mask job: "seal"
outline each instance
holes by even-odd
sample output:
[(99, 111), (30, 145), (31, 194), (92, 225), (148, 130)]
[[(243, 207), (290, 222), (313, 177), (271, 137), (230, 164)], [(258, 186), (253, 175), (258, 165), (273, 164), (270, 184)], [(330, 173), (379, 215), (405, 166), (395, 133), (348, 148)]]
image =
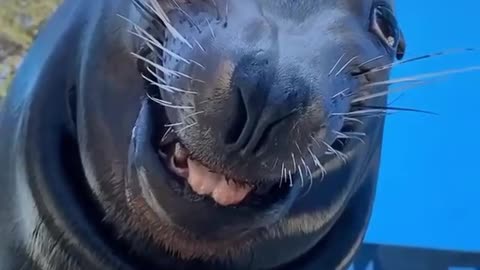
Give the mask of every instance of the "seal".
[(20, 68), (3, 105), (0, 123), (0, 178), (2, 182), (0, 201), (0, 269), (69, 269), (344, 269), (348, 266), (363, 239), (373, 203), (380, 158), (384, 117), (378, 114), (384, 105), (391, 63), (404, 55), (405, 41), (394, 15), (393, 2), (372, 0), (302, 1), (274, 0), (211, 1), (123, 0), (84, 1), (66, 0), (43, 28)]

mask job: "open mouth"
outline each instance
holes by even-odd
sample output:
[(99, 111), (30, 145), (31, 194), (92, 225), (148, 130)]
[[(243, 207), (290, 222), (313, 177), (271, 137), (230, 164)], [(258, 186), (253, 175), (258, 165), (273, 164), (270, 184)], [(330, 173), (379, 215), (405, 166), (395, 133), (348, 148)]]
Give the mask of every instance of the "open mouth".
[[(262, 181), (249, 181), (234, 179), (214, 170), (200, 160), (196, 160), (190, 155), (190, 151), (184, 146), (181, 140), (172, 129), (168, 130), (168, 121), (165, 116), (162, 120), (154, 124), (154, 133), (152, 137), (152, 146), (157, 149), (159, 160), (168, 171), (170, 175), (168, 183), (175, 192), (184, 198), (194, 202), (205, 201), (224, 207), (263, 207), (277, 203), (286, 198), (292, 188), (286, 184), (280, 185), (280, 180)], [(159, 106), (152, 104), (151, 112), (156, 116), (165, 115), (164, 109)]]

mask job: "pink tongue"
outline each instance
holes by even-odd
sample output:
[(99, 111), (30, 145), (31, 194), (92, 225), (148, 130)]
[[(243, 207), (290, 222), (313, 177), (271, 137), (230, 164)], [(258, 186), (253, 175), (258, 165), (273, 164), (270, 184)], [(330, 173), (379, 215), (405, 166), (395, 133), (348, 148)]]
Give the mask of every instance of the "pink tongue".
[(236, 204), (240, 203), (248, 194), (252, 189), (251, 187), (237, 184), (232, 181), (227, 181), (224, 175), (213, 173), (206, 167), (195, 161), (188, 158), (188, 182), (193, 190), (200, 195), (209, 195), (219, 204), (225, 206)]

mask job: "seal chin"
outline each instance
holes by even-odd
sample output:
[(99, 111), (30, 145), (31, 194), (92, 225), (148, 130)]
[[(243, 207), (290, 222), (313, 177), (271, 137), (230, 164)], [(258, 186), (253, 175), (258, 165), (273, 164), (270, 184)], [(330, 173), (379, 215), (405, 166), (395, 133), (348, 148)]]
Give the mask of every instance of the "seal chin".
[(271, 181), (266, 183), (241, 181), (213, 171), (199, 161), (191, 158), (189, 152), (182, 144), (178, 137), (170, 135), (165, 139), (163, 127), (168, 124), (156, 121), (161, 114), (155, 110), (159, 108), (146, 99), (143, 104), (132, 133), (130, 153), (130, 168), (127, 183), (127, 197), (131, 203), (140, 198), (144, 200), (162, 223), (177, 227), (192, 233), (199, 238), (205, 237), (209, 239), (230, 237), (233, 233), (239, 236), (256, 232), (265, 228), (282, 218), (287, 212), (300, 189), (297, 183), (280, 185), (276, 182)]

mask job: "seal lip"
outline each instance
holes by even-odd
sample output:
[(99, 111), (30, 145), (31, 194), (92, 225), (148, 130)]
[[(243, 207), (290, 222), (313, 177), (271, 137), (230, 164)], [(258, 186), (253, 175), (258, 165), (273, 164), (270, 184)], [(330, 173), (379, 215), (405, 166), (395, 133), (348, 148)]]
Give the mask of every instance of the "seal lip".
[[(206, 200), (194, 201), (186, 199), (172, 188), (171, 181), (172, 174), (159, 157), (155, 147), (150, 143), (154, 127), (150, 111), (151, 103), (146, 99), (143, 103), (132, 133), (129, 157), (129, 168), (126, 183), (126, 195), (129, 202), (140, 197), (144, 200), (155, 214), (163, 221), (171, 225), (187, 229), (201, 236), (220, 237), (228, 233), (245, 234), (254, 230), (266, 227), (274, 223), (287, 213), (300, 189), (296, 182), (283, 197), (270, 204), (251, 206), (222, 206), (214, 204), (212, 200)], [(215, 220), (215, 225), (211, 225), (211, 220)]]

